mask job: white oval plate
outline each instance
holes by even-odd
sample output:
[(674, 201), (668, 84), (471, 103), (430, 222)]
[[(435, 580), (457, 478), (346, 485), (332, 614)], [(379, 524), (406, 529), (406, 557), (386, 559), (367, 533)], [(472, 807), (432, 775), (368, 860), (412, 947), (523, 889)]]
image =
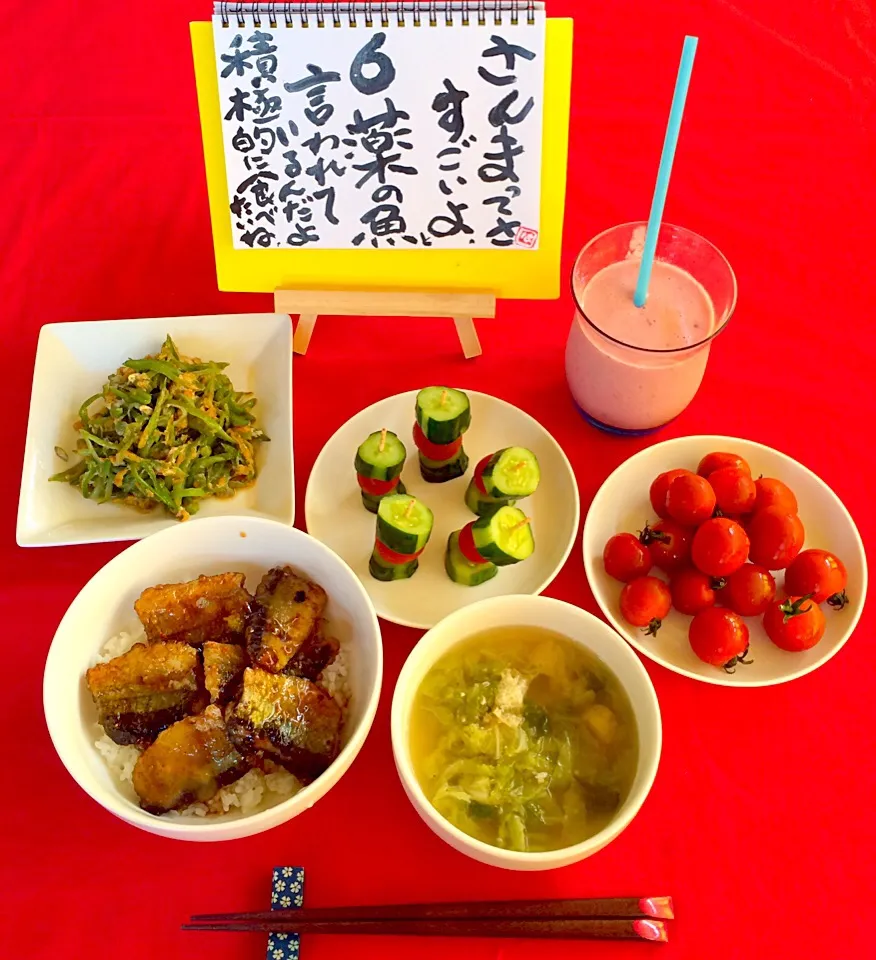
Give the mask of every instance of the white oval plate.
[[(851, 635), (861, 615), (866, 594), (868, 575), (862, 539), (846, 507), (820, 478), (792, 458), (769, 447), (746, 440), (717, 436), (694, 436), (670, 440), (645, 449), (627, 460), (608, 477), (594, 498), (585, 521), (582, 539), (586, 574), (597, 603), (610, 623), (642, 654), (676, 673), (709, 683), (728, 686), (769, 686), (792, 680), (817, 669), (838, 652)], [(847, 566), (850, 603), (842, 612), (826, 608), (827, 628), (823, 639), (809, 651), (789, 654), (770, 643), (758, 618), (745, 619), (750, 631), (752, 664), (739, 666), (733, 675), (703, 663), (692, 652), (687, 637), (690, 618), (673, 610), (654, 639), (628, 624), (620, 617), (619, 600), (622, 585), (607, 575), (601, 559), (606, 541), (617, 532), (640, 530), (646, 521), (655, 519), (649, 500), (649, 486), (655, 477), (666, 470), (684, 467), (695, 471), (700, 459), (712, 450), (740, 453), (750, 464), (753, 474), (775, 477), (787, 483), (797, 496), (800, 516), (806, 531), (804, 548), (817, 547), (833, 551)], [(783, 573), (774, 571), (778, 589), (783, 585)]]
[[(396, 395), (378, 402), (356, 414), (330, 438), (316, 460), (306, 489), (305, 513), (308, 532), (341, 556), (361, 579), (380, 617), (405, 626), (428, 630), (448, 614), (471, 603), (492, 596), (542, 593), (563, 566), (576, 539), (580, 514), (579, 494), (571, 465), (555, 439), (533, 418), (508, 402), (467, 389), (471, 402), (472, 422), (463, 443), (471, 461), (466, 476), (436, 485), (422, 481), (412, 435), (416, 390)], [(512, 444), (530, 448), (539, 460), (542, 478), (536, 494), (518, 503), (531, 519), (537, 549), (527, 561), (501, 569), (495, 578), (475, 588), (452, 583), (444, 570), (444, 551), (449, 534), (475, 518), (464, 504), (464, 495), (475, 465), (487, 454)], [(375, 537), (375, 516), (364, 509), (352, 464), (357, 448), (368, 434), (385, 427), (398, 435), (406, 447), (407, 458), (402, 477), (408, 491), (431, 507), (435, 518), (432, 536), (415, 575), (408, 580), (385, 583), (372, 578), (367, 568)]]

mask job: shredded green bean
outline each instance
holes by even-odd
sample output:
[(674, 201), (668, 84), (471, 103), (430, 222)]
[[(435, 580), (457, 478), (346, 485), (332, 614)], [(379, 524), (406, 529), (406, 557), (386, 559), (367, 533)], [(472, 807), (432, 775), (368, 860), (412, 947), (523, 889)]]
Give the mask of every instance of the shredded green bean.
[(257, 401), (253, 394), (236, 391), (224, 371), (228, 364), (183, 356), (169, 335), (157, 355), (128, 360), (110, 377), (101, 392), (83, 401), (74, 427), (80, 433), (75, 452), (83, 459), (48, 479), (77, 486), (84, 497), (100, 502), (113, 501), (145, 510), (161, 507), (180, 521), (189, 518), (209, 496), (227, 497), (255, 482), (257, 475), (255, 454), (258, 443), (270, 440), (256, 424), (253, 408)]

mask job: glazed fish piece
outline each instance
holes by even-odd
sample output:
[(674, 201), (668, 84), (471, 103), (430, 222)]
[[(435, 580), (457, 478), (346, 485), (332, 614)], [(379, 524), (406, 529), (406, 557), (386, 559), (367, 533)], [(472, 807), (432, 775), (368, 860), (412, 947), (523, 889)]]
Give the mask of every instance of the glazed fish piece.
[(252, 763), (258, 763), (264, 758), (279, 763), (304, 782), (312, 781), (331, 764), (339, 750), (341, 711), (335, 700), (319, 687), (304, 677), (279, 675), (248, 667), (244, 673), (241, 697), (230, 707), (226, 716), (229, 736), (237, 749)]
[(302, 644), (290, 660), (283, 672), (304, 677), (315, 682), (321, 673), (335, 658), (339, 651), (339, 643), (337, 639), (326, 635), (325, 630), (326, 624), (325, 620), (319, 619), (310, 635)]
[(202, 673), (197, 650), (189, 645), (180, 643), (158, 643), (149, 645), (138, 643), (125, 653), (105, 663), (95, 665), (86, 672), (86, 683), (96, 705), (99, 721), (112, 741), (123, 745), (151, 743), (160, 732), (190, 713), (199, 711), (206, 705), (207, 699), (201, 680)]
[(144, 627), (148, 641), (170, 640), (199, 645), (207, 641), (243, 643), (251, 596), (244, 587), (245, 576), (240, 573), (230, 572), (212, 576), (201, 575), (196, 580), (180, 583), (158, 585), (145, 589), (133, 606)]
[(140, 756), (133, 770), (133, 785), (143, 809), (156, 814), (184, 807), (193, 802), (206, 802), (213, 798), (221, 787), (238, 779), (248, 770), (248, 765), (229, 740), (220, 709), (212, 704), (200, 714), (183, 719), (164, 730)]
[(246, 635), (247, 648), (253, 664), (272, 672), (283, 672), (291, 659), (310, 636), (326, 607), (328, 597), (322, 587), (298, 575), (290, 566), (274, 567), (262, 578), (251, 606), (251, 614)]
[(232, 697), (248, 661), (245, 649), (239, 645), (207, 641), (202, 646), (205, 686), (210, 696), (211, 703), (225, 703)]

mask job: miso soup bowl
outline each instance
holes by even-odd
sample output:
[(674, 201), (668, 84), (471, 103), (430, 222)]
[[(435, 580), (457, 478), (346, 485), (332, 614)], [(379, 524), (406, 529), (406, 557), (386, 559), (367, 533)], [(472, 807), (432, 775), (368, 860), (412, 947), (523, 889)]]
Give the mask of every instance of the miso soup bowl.
[[(511, 870), (531, 871), (557, 868), (583, 860), (605, 847), (624, 830), (641, 808), (655, 779), (662, 745), (661, 717), (657, 697), (649, 676), (635, 653), (610, 627), (586, 611), (565, 602), (541, 596), (506, 596), (486, 599), (452, 613), (425, 634), (409, 656), (397, 681), (392, 704), (391, 733), (396, 768), (408, 797), (425, 823), (454, 849), (478, 861)], [(546, 628), (586, 648), (603, 662), (617, 678), (631, 701), (638, 730), (639, 758), (635, 779), (624, 803), (608, 826), (588, 840), (560, 849), (541, 852), (519, 852), (496, 847), (467, 835), (444, 818), (433, 806), (420, 787), (414, 771), (410, 749), (410, 720), (416, 692), (432, 665), (457, 644), (485, 630), (513, 626)]]

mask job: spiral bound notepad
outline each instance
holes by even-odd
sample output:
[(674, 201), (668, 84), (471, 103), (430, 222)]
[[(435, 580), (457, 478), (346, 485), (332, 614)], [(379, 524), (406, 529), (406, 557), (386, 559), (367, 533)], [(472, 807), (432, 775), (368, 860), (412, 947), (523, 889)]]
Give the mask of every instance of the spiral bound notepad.
[(393, 3), (215, 3), (213, 30), (233, 246), (239, 249), (537, 249), (539, 244), (545, 35), (544, 4), (509, 0), (471, 2)]

